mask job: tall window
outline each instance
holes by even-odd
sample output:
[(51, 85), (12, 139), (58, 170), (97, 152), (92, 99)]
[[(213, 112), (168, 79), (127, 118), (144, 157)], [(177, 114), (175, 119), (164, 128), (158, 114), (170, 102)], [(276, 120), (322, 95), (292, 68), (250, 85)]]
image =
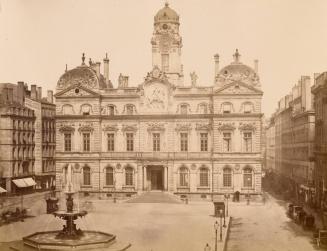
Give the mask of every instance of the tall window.
[(252, 150), (252, 132), (244, 132), (243, 135), (244, 148), (245, 152), (251, 152)]
[(125, 170), (125, 185), (128, 186), (132, 186), (133, 184), (133, 168), (129, 167), (126, 167)]
[(71, 133), (65, 133), (64, 136), (64, 151), (71, 151), (72, 142), (70, 141), (72, 140)]
[(179, 185), (185, 187), (189, 186), (188, 185), (188, 169), (185, 167), (181, 167), (179, 171)]
[(252, 186), (252, 169), (247, 167), (247, 169), (246, 167), (243, 171), (243, 181), (244, 187), (248, 187), (251, 188)]
[(133, 115), (134, 110), (134, 106), (132, 105), (127, 105), (126, 108), (126, 114), (129, 115)]
[(134, 151), (134, 134), (132, 133), (126, 133), (126, 150), (129, 151)]
[(200, 133), (200, 145), (201, 151), (208, 151), (208, 133)]
[(108, 151), (114, 151), (114, 144), (115, 146), (114, 142), (115, 143), (114, 139), (115, 141), (114, 133), (108, 133), (107, 135)]
[(167, 72), (169, 71), (169, 54), (162, 54), (162, 71)]
[(232, 105), (229, 103), (224, 103), (223, 106), (223, 113), (231, 113), (232, 109)]
[(230, 152), (231, 150), (231, 133), (229, 132), (224, 132), (223, 135), (223, 151), (226, 152)]
[(188, 106), (186, 104), (182, 104), (180, 107), (181, 111), (181, 114), (187, 114), (187, 110)]
[(245, 103), (244, 106), (244, 113), (251, 113), (252, 111), (252, 104), (250, 103)]
[(182, 133), (181, 132), (180, 137), (181, 151), (188, 151), (188, 133)]
[(200, 186), (203, 187), (208, 187), (209, 185), (209, 170), (207, 168), (203, 167), (201, 168), (200, 169)]
[(86, 185), (91, 185), (91, 174), (90, 167), (86, 166), (84, 166), (83, 169), (83, 184)]
[(160, 151), (160, 133), (153, 133), (153, 151)]
[(113, 105), (110, 105), (108, 108), (109, 112), (109, 116), (110, 114), (111, 116), (115, 114), (115, 110)]
[(114, 175), (113, 168), (111, 167), (107, 167), (106, 170), (106, 185), (109, 186), (113, 186), (114, 184)]
[(90, 133), (83, 133), (83, 151), (90, 151)]
[(230, 168), (226, 167), (225, 169), (224, 167), (223, 174), (223, 186), (226, 187), (231, 187), (232, 185), (232, 170)]

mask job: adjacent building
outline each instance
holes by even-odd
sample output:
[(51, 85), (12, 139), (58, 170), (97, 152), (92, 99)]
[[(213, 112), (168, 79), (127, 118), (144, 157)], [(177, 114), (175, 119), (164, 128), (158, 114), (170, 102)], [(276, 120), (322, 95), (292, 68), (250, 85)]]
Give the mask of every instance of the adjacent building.
[(316, 74), (315, 83), (312, 87), (312, 92), (314, 96), (314, 104), (316, 115), (315, 140), (314, 150), (315, 164), (316, 171), (315, 172), (316, 201), (318, 206), (323, 208), (327, 211), (327, 174), (326, 170), (327, 158), (327, 102), (327, 72), (320, 74)]
[(110, 81), (108, 56), (103, 59), (104, 68), (103, 75), (100, 71), (101, 63), (90, 60), (87, 66), (84, 54), (81, 65), (63, 73), (57, 84), (56, 96), (56, 183), (58, 189), (63, 188), (66, 182), (67, 168), (69, 164), (73, 165), (75, 183), (75, 187), (86, 194), (93, 192), (109, 196), (115, 193), (130, 195), (139, 192), (153, 190), (162, 190), (181, 195), (209, 197), (214, 194), (236, 193), (257, 195), (261, 193), (262, 154), (261, 150), (262, 124), (261, 99), (263, 94), (258, 74), (258, 64), (256, 60), (253, 68), (242, 63), (237, 49), (233, 56), (234, 60), (228, 65), (220, 69), (218, 55), (214, 55), (214, 81), (205, 85), (198, 85), (198, 76), (194, 71), (190, 75), (190, 81), (185, 81), (181, 62), (182, 50), (182, 39), (179, 31), (180, 23), (178, 14), (166, 4), (155, 16), (152, 42), (152, 70), (144, 77), (144, 82), (130, 85), (128, 76), (120, 74), (117, 85)]
[(313, 150), (315, 130), (315, 113), (312, 105), (310, 77), (306, 76), (302, 76), (297, 85), (293, 87), (291, 93), (282, 98), (279, 102), (277, 111), (273, 115), (267, 130), (267, 151), (266, 158), (267, 168), (278, 175), (280, 189), (289, 196), (313, 205), (315, 199), (314, 178), (314, 154)]
[[(30, 91), (25, 83), (19, 81), (17, 85), (8, 83), (0, 84), (0, 177), (1, 187), (6, 189), (10, 193), (17, 193), (30, 191), (34, 189), (47, 188), (54, 185), (55, 179), (54, 159), (55, 135), (55, 124), (54, 120), (55, 106), (53, 102), (49, 102), (41, 97), (41, 89), (36, 90), (36, 86), (32, 85)], [(46, 144), (44, 137), (47, 133), (51, 134), (51, 153), (48, 155)], [(47, 159), (50, 155), (51, 168), (42, 164), (43, 160)], [(51, 122), (51, 129), (47, 128), (49, 119)], [(42, 123), (46, 124), (43, 130)]]

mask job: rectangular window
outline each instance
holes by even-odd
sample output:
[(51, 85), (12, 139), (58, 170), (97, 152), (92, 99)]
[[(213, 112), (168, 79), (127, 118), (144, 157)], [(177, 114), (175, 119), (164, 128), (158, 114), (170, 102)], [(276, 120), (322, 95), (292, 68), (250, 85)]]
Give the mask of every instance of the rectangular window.
[(126, 114), (129, 115), (133, 115), (134, 110), (134, 106), (132, 105), (127, 105), (126, 108)]
[(182, 133), (180, 134), (181, 146), (181, 151), (188, 151), (188, 133)]
[(107, 134), (108, 152), (109, 151), (114, 151), (114, 144), (115, 146), (114, 141), (114, 137), (115, 139), (114, 135), (115, 137), (114, 133), (111, 133)]
[(231, 113), (231, 105), (232, 104), (227, 103), (223, 104), (223, 113)]
[(244, 148), (245, 152), (252, 152), (252, 133), (250, 132), (245, 132), (244, 134), (243, 132), (243, 136)]
[(71, 151), (71, 144), (72, 146), (71, 141), (71, 133), (65, 133), (64, 136), (64, 151)]
[(226, 152), (230, 152), (231, 150), (231, 133), (223, 133), (223, 151)]
[(153, 133), (153, 151), (160, 151), (160, 133)]
[(83, 151), (88, 151), (86, 152), (90, 151), (90, 133), (83, 133)]
[(200, 145), (201, 151), (208, 151), (208, 133), (200, 133)]
[(129, 151), (134, 151), (134, 134), (132, 133), (126, 133), (126, 150)]
[(162, 71), (167, 72), (169, 71), (169, 54), (162, 54)]
[(244, 113), (251, 113), (252, 109), (252, 105), (250, 104), (244, 104)]
[(187, 114), (187, 107), (188, 109), (187, 105), (182, 105), (180, 106), (181, 110), (181, 114)]

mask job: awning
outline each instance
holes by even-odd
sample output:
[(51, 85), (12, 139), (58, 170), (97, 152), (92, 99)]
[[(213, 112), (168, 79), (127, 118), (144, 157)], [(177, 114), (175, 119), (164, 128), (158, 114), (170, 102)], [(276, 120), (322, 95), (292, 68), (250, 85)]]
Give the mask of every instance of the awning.
[(0, 193), (6, 193), (8, 191), (4, 189), (5, 188), (0, 187)]
[(26, 178), (22, 179), (18, 179), (12, 180), (16, 186), (20, 188), (24, 187), (28, 187), (36, 185), (35, 181), (31, 178)]
[(36, 182), (31, 178), (25, 178), (24, 181), (27, 185), (28, 186), (35, 186), (36, 184)]

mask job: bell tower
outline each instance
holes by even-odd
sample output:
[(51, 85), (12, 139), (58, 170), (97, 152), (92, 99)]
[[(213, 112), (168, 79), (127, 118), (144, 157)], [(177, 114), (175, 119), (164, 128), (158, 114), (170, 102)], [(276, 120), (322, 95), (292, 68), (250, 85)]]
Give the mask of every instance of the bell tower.
[(182, 39), (179, 33), (179, 16), (174, 10), (169, 7), (168, 3), (166, 3), (164, 8), (158, 11), (154, 18), (154, 27), (153, 36), (151, 41), (152, 47), (152, 67), (158, 66), (167, 76), (169, 81), (175, 85), (179, 86), (183, 85), (183, 71), (181, 61), (181, 57)]

